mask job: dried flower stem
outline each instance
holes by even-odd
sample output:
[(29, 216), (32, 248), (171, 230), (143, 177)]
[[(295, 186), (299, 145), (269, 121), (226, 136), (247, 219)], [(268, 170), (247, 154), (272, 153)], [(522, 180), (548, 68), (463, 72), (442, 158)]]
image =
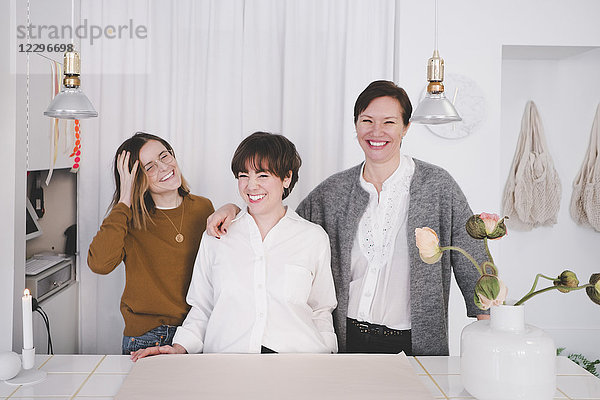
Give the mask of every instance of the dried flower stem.
[(459, 252), (464, 255), (467, 259), (469, 259), (476, 268), (481, 276), (483, 273), (482, 269), (473, 257), (468, 253), (461, 248), (460, 247), (452, 246), (446, 246), (444, 247), (440, 247), (441, 252), (442, 251), (449, 250), (454, 250)]
[(527, 295), (531, 294), (536, 288), (538, 281), (540, 277), (547, 279), (554, 282), (554, 281), (558, 280), (555, 278), (549, 277), (542, 274), (537, 274), (534, 281), (532, 288), (530, 290)]
[(489, 260), (491, 263), (495, 265), (494, 261), (488, 246), (488, 239), (489, 238), (485, 237), (483, 239), (485, 245), (485, 249)]
[[(560, 289), (571, 292), (569, 291), (579, 290), (588, 287), (594, 287), (593, 283), (575, 287), (570, 287), (561, 285), (557, 286), (552, 286), (533, 292), (533, 288), (530, 292), (514, 304), (514, 306), (520, 305), (534, 296), (541, 293), (555, 289)], [(536, 277), (536, 283), (538, 276), (540, 276), (554, 281), (554, 278), (550, 278), (546, 277), (539, 273)], [(535, 282), (534, 287), (535, 289)]]
[(498, 270), (496, 266), (492, 262), (488, 261), (484, 261), (481, 265), (481, 269), (483, 273), (484, 274), (488, 274), (488, 267), (491, 268), (491, 275), (497, 276), (498, 274)]

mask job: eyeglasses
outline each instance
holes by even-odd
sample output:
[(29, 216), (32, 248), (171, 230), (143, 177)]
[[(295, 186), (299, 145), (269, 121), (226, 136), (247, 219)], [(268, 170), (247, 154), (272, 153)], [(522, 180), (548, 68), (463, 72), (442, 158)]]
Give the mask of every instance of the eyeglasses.
[(173, 155), (171, 150), (165, 150), (159, 154), (159, 158), (154, 161), (147, 163), (144, 167), (145, 171), (148, 176), (153, 176), (157, 174), (159, 170), (159, 162), (164, 165), (168, 165), (172, 163), (175, 159), (174, 155)]

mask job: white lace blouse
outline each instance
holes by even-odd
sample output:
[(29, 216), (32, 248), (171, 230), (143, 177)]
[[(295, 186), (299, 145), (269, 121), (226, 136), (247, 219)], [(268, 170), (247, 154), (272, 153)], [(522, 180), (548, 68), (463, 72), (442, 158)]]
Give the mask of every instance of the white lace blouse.
[(413, 159), (409, 156), (401, 155), (401, 161), (395, 172), (383, 183), (379, 199), (375, 186), (367, 181), (360, 174), (360, 185), (370, 194), (369, 203), (360, 221), (352, 250), (351, 280), (349, 294), (348, 317), (362, 321), (383, 325), (393, 329), (410, 329), (410, 270), (406, 226), (409, 204), (409, 189), (415, 166)]

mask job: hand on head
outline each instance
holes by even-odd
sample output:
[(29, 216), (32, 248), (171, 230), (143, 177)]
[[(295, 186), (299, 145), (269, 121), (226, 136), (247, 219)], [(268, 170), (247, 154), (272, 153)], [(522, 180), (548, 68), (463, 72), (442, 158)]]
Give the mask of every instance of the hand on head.
[(138, 350), (134, 352), (131, 352), (131, 360), (134, 362), (141, 358), (162, 354), (188, 354), (184, 347), (178, 344), (174, 344), (173, 346), (167, 345), (150, 347), (143, 349)]
[(130, 152), (123, 151), (117, 158), (117, 169), (119, 174), (120, 180), (120, 197), (119, 201), (130, 207), (132, 200), (132, 196), (133, 184), (138, 167), (140, 161), (136, 160), (133, 165), (131, 171), (129, 169)]
[(227, 230), (233, 220), (240, 211), (239, 207), (233, 204), (229, 203), (220, 208), (210, 215), (207, 219), (206, 231), (208, 235), (218, 238), (227, 233)]

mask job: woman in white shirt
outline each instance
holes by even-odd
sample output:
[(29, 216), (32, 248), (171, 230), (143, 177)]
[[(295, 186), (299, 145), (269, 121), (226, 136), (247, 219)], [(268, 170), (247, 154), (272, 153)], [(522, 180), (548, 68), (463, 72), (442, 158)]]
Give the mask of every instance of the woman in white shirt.
[[(354, 120), (358, 143), (364, 154), (364, 162), (329, 177), (309, 193), (296, 209), (299, 215), (323, 227), (331, 239), (332, 268), (339, 304), (334, 313), (334, 321), (340, 352), (363, 353), (405, 353), (415, 355), (449, 355), (449, 319), (448, 300), (450, 295), (451, 275), (455, 277), (464, 298), (468, 317), (490, 318), (473, 303), (474, 290), (479, 274), (470, 262), (459, 254), (447, 254), (435, 265), (426, 264), (420, 259), (414, 238), (415, 229), (426, 226), (438, 231), (440, 242), (465, 249), (477, 259), (487, 259), (483, 242), (470, 237), (465, 230), (465, 223), (473, 214), (461, 189), (448, 172), (439, 167), (411, 157), (401, 151), (401, 144), (409, 128), (412, 106), (406, 92), (391, 81), (373, 81), (357, 98), (354, 107)], [(207, 233), (225, 238), (225, 231), (238, 211), (236, 205), (228, 204), (215, 212), (207, 221)]]
[(248, 137), (238, 146), (231, 163), (232, 171), (238, 182), (239, 193), (247, 205), (247, 210), (240, 213), (230, 225), (227, 235), (220, 239), (204, 234), (196, 261), (187, 299), (192, 308), (173, 339), (173, 346), (154, 347), (138, 351), (131, 356), (134, 361), (145, 356), (163, 353), (255, 353), (284, 352), (330, 353), (337, 352), (337, 341), (333, 326), (332, 313), (337, 304), (330, 264), (330, 249), (328, 236), (321, 227), (302, 218), (282, 202), (289, 194), (297, 181), (301, 160), (294, 145), (285, 136), (256, 132)]

